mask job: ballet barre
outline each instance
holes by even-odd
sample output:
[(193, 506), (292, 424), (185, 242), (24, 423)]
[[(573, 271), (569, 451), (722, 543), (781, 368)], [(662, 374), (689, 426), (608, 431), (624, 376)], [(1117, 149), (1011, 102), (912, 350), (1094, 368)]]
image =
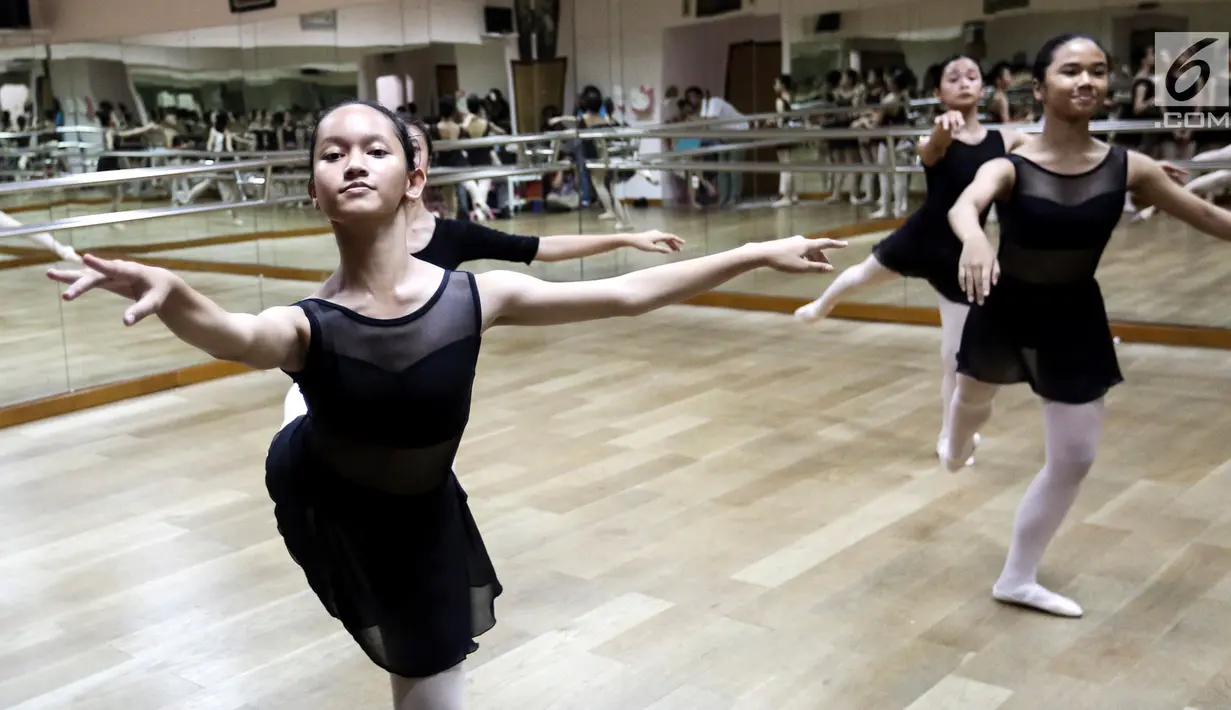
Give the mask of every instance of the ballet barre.
[[(910, 174), (925, 172), (919, 165), (891, 166), (880, 164), (844, 164), (809, 162), (792, 162), (788, 164), (773, 162), (643, 161), (622, 160), (609, 162), (589, 161), (585, 164), (590, 168), (622, 171), (635, 170), (662, 171), (777, 173), (785, 172), (798, 173), (906, 173)], [(1231, 161), (1184, 161), (1174, 160), (1167, 163), (1182, 169), (1203, 171), (1231, 170)]]
[[(263, 199), (158, 208), (145, 208), (109, 213), (75, 216), (40, 224), (32, 224), (0, 229), (0, 239), (133, 222), (208, 213), (218, 211), (303, 203), (309, 199), (306, 194), (275, 197), (267, 190)], [(431, 180), (433, 186), (456, 184), (469, 180), (492, 179), (525, 175), (537, 175), (545, 171), (562, 171), (571, 169), (573, 164), (560, 162), (530, 167), (495, 167), (480, 170), (444, 169), (433, 170)], [(149, 179), (156, 176), (171, 176), (186, 174), (177, 168), (149, 168), (124, 171), (109, 171), (101, 175), (113, 175), (124, 172), (141, 174), (140, 178), (128, 179)], [(76, 179), (91, 178), (93, 174), (24, 182), (21, 187), (34, 186), (34, 190), (43, 189), (55, 189)], [(107, 184), (121, 181), (109, 180), (105, 181), (81, 181), (85, 184)], [(230, 163), (221, 170), (230, 172), (237, 163)], [(275, 158), (268, 161), (249, 161), (272, 165)], [(48, 187), (48, 183), (55, 183), (55, 187)], [(12, 192), (31, 191), (27, 189)]]

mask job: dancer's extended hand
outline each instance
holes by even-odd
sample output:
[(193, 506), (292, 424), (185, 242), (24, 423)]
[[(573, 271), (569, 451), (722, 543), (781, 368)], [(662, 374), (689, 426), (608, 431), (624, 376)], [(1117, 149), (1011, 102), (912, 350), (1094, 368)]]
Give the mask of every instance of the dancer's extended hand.
[(1183, 185), (1185, 176), (1189, 175), (1189, 171), (1174, 165), (1167, 161), (1158, 161), (1159, 165), (1167, 176), (1177, 183)]
[(965, 123), (964, 117), (961, 112), (955, 110), (951, 110), (943, 113), (935, 118), (934, 122), (935, 126), (934, 131), (939, 131), (950, 137), (957, 133), (964, 127)]
[(657, 230), (648, 231), (629, 235), (628, 242), (630, 246), (642, 251), (664, 253), (679, 252), (685, 240), (673, 234), (665, 233)]
[(87, 268), (70, 270), (50, 269), (48, 275), (51, 279), (69, 285), (62, 297), (65, 301), (71, 301), (96, 288), (101, 288), (136, 302), (124, 312), (124, 324), (131, 326), (159, 310), (175, 286), (177, 277), (169, 271), (132, 262), (102, 259), (86, 253), (82, 260)]
[(824, 252), (828, 249), (847, 247), (847, 242), (823, 238), (809, 238), (798, 235), (793, 237), (760, 243), (755, 246), (763, 250), (762, 254), (765, 260), (765, 266), (781, 272), (792, 273), (825, 272), (833, 271), (833, 267)]
[(982, 238), (970, 238), (965, 241), (959, 262), (959, 272), (958, 276), (960, 285), (970, 301), (982, 305), (991, 288), (999, 281), (1000, 269), (996, 253), (984, 235)]

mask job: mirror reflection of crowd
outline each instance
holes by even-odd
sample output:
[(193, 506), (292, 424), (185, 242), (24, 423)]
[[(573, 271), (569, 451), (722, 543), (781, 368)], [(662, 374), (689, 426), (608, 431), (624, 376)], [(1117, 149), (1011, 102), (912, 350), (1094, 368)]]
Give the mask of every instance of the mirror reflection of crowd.
[[(640, 173), (654, 184), (658, 179), (650, 173), (620, 167), (620, 161), (636, 158), (636, 141), (621, 137), (612, 130), (628, 126), (617, 116), (618, 108), (611, 97), (604, 96), (598, 87), (590, 85), (583, 88), (576, 101), (576, 109), (572, 115), (563, 115), (557, 107), (551, 106), (543, 110), (540, 129), (544, 133), (561, 132), (561, 139), (553, 141), (551, 162), (563, 160), (573, 164), (573, 170), (545, 175), (542, 181), (542, 190), (547, 210), (559, 212), (600, 207), (599, 220), (614, 221), (617, 230), (635, 229), (625, 200), (617, 195), (618, 188)], [(611, 132), (609, 136), (568, 137), (568, 132)]]
[[(512, 133), (510, 105), (500, 90), (493, 88), (483, 97), (462, 91), (437, 99), (438, 116), (420, 116), (414, 103), (400, 107), (398, 113), (410, 120), (421, 120), (428, 128), (433, 142), (491, 138)], [(510, 215), (513, 207), (513, 191), (509, 179), (479, 178), (452, 184), (430, 186), (425, 199), (429, 209), (442, 217), (468, 219), (481, 222)], [(481, 169), (516, 164), (518, 155), (507, 145), (495, 143), (464, 148), (433, 149), (432, 167), (442, 171)]]

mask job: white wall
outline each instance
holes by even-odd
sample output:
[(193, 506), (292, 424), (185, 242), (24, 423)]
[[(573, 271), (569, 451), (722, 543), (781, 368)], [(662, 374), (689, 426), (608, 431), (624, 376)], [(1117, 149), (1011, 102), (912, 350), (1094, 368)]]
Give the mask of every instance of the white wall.
[[(622, 86), (625, 95), (641, 86), (651, 91), (655, 110), (645, 121), (654, 122), (661, 120), (664, 68), (664, 30), (671, 27), (759, 20), (761, 15), (773, 18), (775, 35), (781, 33), (780, 8), (792, 6), (797, 0), (758, 0), (742, 13), (701, 20), (683, 16), (682, 3), (677, 0), (561, 0), (561, 26), (575, 28), (571, 38), (563, 31), (559, 45), (561, 54), (569, 57), (569, 88), (566, 92), (566, 111), (571, 110), (576, 92), (571, 89), (593, 84), (609, 95), (615, 85)], [(662, 187), (649, 184), (639, 176), (626, 183), (622, 196), (658, 199), (662, 197)], [(659, 140), (642, 140), (642, 153), (653, 153), (662, 149)], [(699, 61), (725, 66), (726, 50), (725, 45), (721, 57), (708, 57)], [(624, 117), (633, 126), (642, 121), (629, 114)], [(574, 21), (574, 2), (580, 8)], [(789, 57), (789, 50), (784, 49), (784, 57)]]
[[(410, 100), (415, 101), (420, 114), (429, 114), (435, 110), (438, 94), (435, 66), (458, 64), (455, 45), (440, 44), (416, 49), (368, 55), (360, 63), (358, 98), (373, 100), (377, 99), (376, 82), (378, 77), (389, 75), (408, 76), (412, 80), (414, 94)], [(459, 64), (459, 83), (461, 79), (461, 68)]]
[(730, 45), (750, 40), (760, 42), (777, 41), (781, 39), (781, 23), (779, 17), (769, 16), (731, 18), (702, 24), (673, 27), (663, 31), (663, 55), (661, 87), (677, 86), (682, 91), (689, 86), (698, 86), (716, 96), (724, 96)]
[(15, 130), (17, 117), (24, 114), (24, 106), (30, 95), (29, 87), (21, 84), (5, 84), (0, 87), (0, 110), (9, 112)]
[[(103, 60), (74, 59), (51, 62), (51, 81), (54, 94), (60, 101), (65, 114), (65, 125), (97, 125), (96, 111), (101, 101), (109, 101), (116, 105), (123, 103), (140, 115), (141, 102), (132, 89), (127, 68), (122, 62)], [(34, 73), (36, 77), (42, 75), (42, 65), (37, 65)]]
[[(482, 28), (482, 0), (279, 0), (277, 8), (237, 15), (230, 13), (226, 0), (46, 0), (45, 17), (50, 24), (51, 43), (120, 39), (136, 43), (184, 47), (327, 46), (367, 47), (435, 42), (478, 43)], [(336, 31), (300, 30), (299, 14), (338, 9)]]
[[(1201, 2), (1167, 3), (1153, 13), (1144, 13), (1131, 6), (1117, 5), (1120, 0), (1104, 0), (1104, 7), (1097, 9), (1079, 9), (1088, 0), (1071, 0), (1077, 8), (1064, 11), (1038, 9), (1057, 6), (1059, 0), (1034, 0), (1031, 14), (1007, 13), (985, 19), (985, 39), (988, 52), (985, 64), (1011, 58), (1015, 52), (1024, 52), (1031, 60), (1043, 42), (1056, 35), (1073, 31), (1085, 32), (1096, 37), (1120, 63), (1128, 61), (1128, 28), (1134, 25), (1150, 28), (1153, 15), (1186, 17), (1189, 29), (1226, 29), (1228, 2)], [(961, 23), (981, 17), (981, 2), (962, 0), (938, 8), (938, 0), (913, 2), (843, 13), (841, 32), (816, 35), (810, 32), (816, 16), (802, 17), (790, 26), (796, 46), (833, 41), (837, 38), (880, 37), (892, 42), (895, 36), (910, 68), (920, 75), (930, 65), (962, 50), (964, 43), (960, 37), (925, 41), (899, 41), (908, 37), (958, 35)]]
[(489, 38), (479, 45), (459, 44), (454, 46), (459, 78), (459, 85), (462, 90), (483, 97), (493, 88), (499, 89), (507, 98), (511, 93), (510, 60), (517, 57), (516, 38)]

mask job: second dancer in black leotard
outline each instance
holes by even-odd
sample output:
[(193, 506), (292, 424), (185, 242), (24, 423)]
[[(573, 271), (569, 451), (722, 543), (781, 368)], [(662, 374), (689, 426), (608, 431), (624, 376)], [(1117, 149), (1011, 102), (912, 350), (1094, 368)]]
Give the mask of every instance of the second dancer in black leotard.
[[(927, 186), (926, 202), (897, 230), (875, 245), (865, 261), (842, 272), (818, 299), (798, 309), (794, 315), (809, 323), (825, 318), (840, 301), (855, 291), (901, 277), (926, 279), (937, 292), (942, 328), (942, 422), (946, 421), (956, 381), (956, 354), (968, 308), (968, 299), (955, 278), (961, 244), (948, 224), (948, 211), (983, 164), (1023, 144), (1028, 139), (1021, 133), (1010, 129), (990, 130), (979, 124), (977, 110), (983, 87), (982, 71), (976, 61), (960, 55), (944, 63), (937, 95), (948, 111), (937, 117), (931, 136), (920, 145), (919, 154), (924, 167)], [(980, 225), (986, 221), (987, 209), (980, 216)], [(943, 425), (936, 448), (945, 436)]]
[[(1107, 55), (1093, 39), (1080, 35), (1062, 35), (1043, 44), (1033, 67), (1035, 97), (1045, 108), (1043, 133), (1011, 155), (985, 164), (950, 212), (951, 224), (964, 245), (956, 274), (974, 305), (970, 311), (958, 353), (959, 377), (941, 456), (947, 468), (958, 470), (975, 449), (974, 434), (991, 416), (993, 398), (1000, 386), (1026, 382), (1043, 403), (1046, 462), (1028, 488), (1018, 509), (1005, 565), (993, 588), (993, 598), (1063, 616), (1081, 616), (1079, 604), (1038, 584), (1037, 573), (1044, 551), (1058, 530), (1094, 461), (1104, 417), (1104, 395), (1123, 379), (1095, 270), (1122, 214), (1126, 193), (1131, 192), (1201, 231), (1231, 242), (1231, 212), (1215, 207), (1175, 183), (1163, 165), (1142, 154), (1094, 139), (1089, 124), (1107, 96), (1110, 71)], [(992, 249), (979, 220), (994, 200), (1000, 219), (999, 253)]]

